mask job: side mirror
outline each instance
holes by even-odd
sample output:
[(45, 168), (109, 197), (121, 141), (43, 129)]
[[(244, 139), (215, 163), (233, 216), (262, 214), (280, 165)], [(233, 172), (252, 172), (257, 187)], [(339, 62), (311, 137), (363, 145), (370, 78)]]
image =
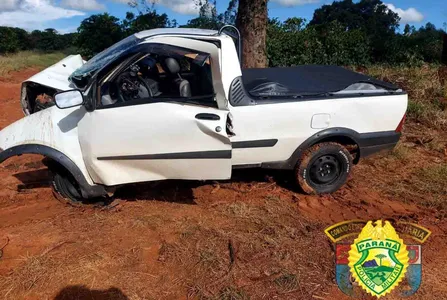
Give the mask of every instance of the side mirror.
[(84, 98), (82, 93), (78, 90), (71, 90), (67, 91), (61, 92), (55, 95), (55, 100), (56, 104), (59, 109), (64, 109), (82, 105), (84, 102)]

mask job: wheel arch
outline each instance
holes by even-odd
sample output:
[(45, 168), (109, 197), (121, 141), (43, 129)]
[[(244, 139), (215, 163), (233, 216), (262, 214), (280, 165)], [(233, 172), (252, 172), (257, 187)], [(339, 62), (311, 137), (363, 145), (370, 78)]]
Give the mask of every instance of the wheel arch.
[(304, 146), (303, 152), (307, 148), (314, 146), (316, 144), (327, 142), (334, 142), (346, 146), (347, 150), (353, 155), (353, 163), (356, 164), (359, 162), (360, 157), (360, 153), (359, 134), (355, 131), (349, 129), (343, 128), (335, 128), (335, 130), (324, 131), (313, 136), (304, 142), (300, 147)]
[(51, 147), (39, 144), (25, 144), (23, 145), (17, 145), (0, 152), (0, 163), (1, 163), (14, 156), (19, 156), (25, 154), (36, 154), (41, 155), (67, 170), (74, 178), (78, 183), (81, 189), (82, 195), (83, 197), (88, 198), (103, 196), (107, 194), (105, 188), (99, 185), (90, 185), (77, 165), (67, 156), (63, 153)]
[(263, 163), (262, 166), (264, 168), (277, 169), (285, 169), (290, 170), (294, 169), (296, 164), (302, 155), (303, 152), (310, 147), (314, 146), (316, 144), (324, 142), (334, 142), (339, 143), (345, 146), (353, 145), (352, 149), (348, 149), (351, 153), (355, 154), (355, 158), (353, 159), (353, 163), (356, 164), (358, 163), (360, 156), (360, 134), (354, 130), (347, 128), (338, 127), (334, 128), (329, 128), (316, 133), (304, 141), (293, 153), (290, 158), (285, 161), (275, 162), (271, 162)]

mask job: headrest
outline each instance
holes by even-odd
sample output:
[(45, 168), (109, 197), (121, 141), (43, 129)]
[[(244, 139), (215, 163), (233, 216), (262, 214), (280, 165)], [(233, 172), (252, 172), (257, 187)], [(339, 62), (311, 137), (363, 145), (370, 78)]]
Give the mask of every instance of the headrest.
[(151, 57), (147, 57), (145, 58), (140, 62), (144, 65), (150, 68), (154, 68), (155, 67), (157, 62), (154, 58)]
[(165, 71), (167, 71), (172, 74), (176, 74), (180, 73), (181, 69), (181, 68), (178, 62), (175, 58), (166, 58), (164, 62), (164, 66)]

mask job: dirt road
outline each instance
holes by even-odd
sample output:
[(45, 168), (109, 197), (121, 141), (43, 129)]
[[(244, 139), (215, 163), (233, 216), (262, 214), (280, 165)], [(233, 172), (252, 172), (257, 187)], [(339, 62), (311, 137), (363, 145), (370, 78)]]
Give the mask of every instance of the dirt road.
[[(285, 174), (255, 170), (235, 173), (232, 182), (185, 182), (173, 181), (129, 186), (118, 191), (115, 198), (123, 200), (114, 208), (73, 207), (57, 202), (48, 183), (49, 175), (38, 156), (24, 156), (11, 159), (0, 165), (0, 247), (7, 243), (0, 258), (0, 299), (184, 299), (188, 298), (223, 299), (346, 299), (337, 287), (334, 278), (334, 257), (332, 245), (323, 233), (324, 228), (336, 222), (351, 219), (402, 219), (418, 223), (432, 230), (433, 234), (423, 248), (423, 285), (413, 299), (447, 299), (447, 242), (446, 195), (424, 192), (418, 170), (447, 163), (445, 152), (433, 150), (421, 143), (411, 142), (414, 135), (435, 134), (447, 141), (445, 132), (435, 132), (410, 122), (407, 126), (402, 146), (393, 153), (366, 160), (356, 167), (348, 184), (332, 196), (306, 196), (294, 190)], [(19, 100), (20, 82), (37, 70), (26, 70), (12, 75), (9, 79), (0, 79), (0, 128), (22, 117)], [(388, 299), (399, 299), (394, 292)]]

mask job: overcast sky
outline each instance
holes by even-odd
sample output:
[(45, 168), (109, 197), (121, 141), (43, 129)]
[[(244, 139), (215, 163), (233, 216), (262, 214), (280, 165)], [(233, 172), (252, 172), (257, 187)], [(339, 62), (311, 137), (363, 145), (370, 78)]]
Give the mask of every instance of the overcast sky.
[[(127, 4), (128, 0), (0, 0), (0, 26), (12, 26), (19, 27), (29, 30), (37, 29), (54, 28), (63, 33), (75, 31), (82, 20), (92, 14), (107, 12), (120, 18), (124, 18), (126, 11), (133, 11)], [(443, 28), (443, 23), (447, 21), (447, 0), (391, 0), (385, 2), (388, 8), (398, 13), (401, 18), (401, 28), (408, 23), (417, 27), (431, 21), (438, 27)], [(269, 6), (269, 17), (277, 17), (282, 20), (291, 17), (300, 17), (310, 20), (315, 9), (333, 1), (317, 0), (271, 0)], [(193, 0), (155, 0), (157, 3), (156, 8), (161, 13), (167, 13), (171, 18), (175, 18), (179, 24), (185, 24), (187, 20), (196, 16), (198, 12)], [(218, 11), (223, 13), (228, 5), (228, 0), (218, 0)]]

